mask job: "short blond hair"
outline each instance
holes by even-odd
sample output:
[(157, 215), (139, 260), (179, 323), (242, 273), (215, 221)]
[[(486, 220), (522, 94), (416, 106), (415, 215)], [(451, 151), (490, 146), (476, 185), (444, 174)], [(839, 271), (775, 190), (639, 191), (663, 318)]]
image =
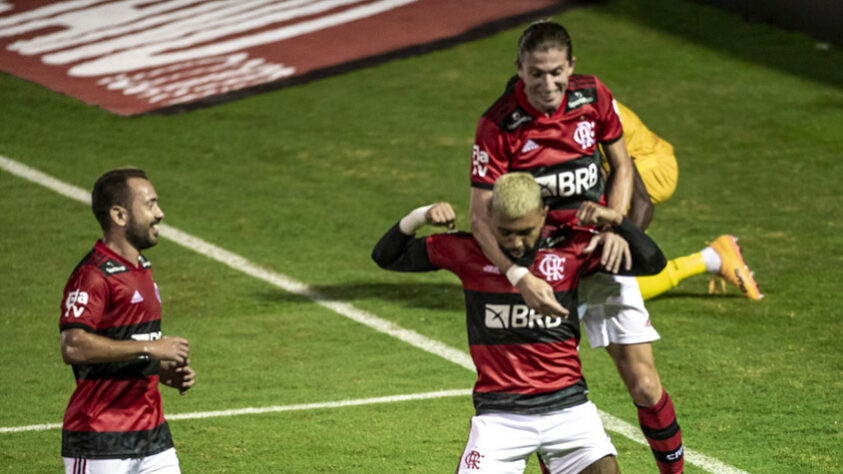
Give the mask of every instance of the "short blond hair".
[(541, 188), (532, 175), (524, 172), (512, 172), (504, 175), (495, 182), (493, 189), (493, 193), (490, 205), (490, 211), (502, 212), (509, 218), (518, 218), (535, 209), (542, 209)]

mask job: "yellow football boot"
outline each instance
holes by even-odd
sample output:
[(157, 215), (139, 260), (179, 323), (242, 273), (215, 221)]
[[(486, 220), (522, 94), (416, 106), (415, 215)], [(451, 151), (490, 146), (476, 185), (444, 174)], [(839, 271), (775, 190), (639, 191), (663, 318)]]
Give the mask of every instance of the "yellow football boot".
[[(709, 245), (719, 254), (721, 260), (721, 265), (719, 273), (720, 277), (739, 288), (742, 293), (748, 298), (756, 301), (760, 300), (764, 297), (760, 292), (752, 273), (746, 264), (742, 256), (740, 248), (737, 243), (737, 238), (731, 235), (722, 235)], [(709, 290), (714, 290), (711, 284)]]

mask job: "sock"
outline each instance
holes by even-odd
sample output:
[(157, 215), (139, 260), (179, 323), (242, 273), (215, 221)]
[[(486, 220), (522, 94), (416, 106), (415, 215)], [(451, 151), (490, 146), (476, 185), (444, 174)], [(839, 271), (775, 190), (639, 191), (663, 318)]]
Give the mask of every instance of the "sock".
[(711, 247), (707, 247), (700, 252), (705, 263), (707, 273), (719, 273), (722, 263), (720, 255)]
[(683, 449), (680, 428), (676, 420), (676, 416), (673, 404), (667, 393), (663, 392), (661, 399), (655, 406), (647, 408), (638, 406), (638, 416), (641, 428), (652, 450), (661, 474), (676, 473), (683, 473), (684, 465)]
[(663, 293), (676, 286), (681, 281), (691, 276), (701, 274), (707, 271), (706, 263), (703, 256), (703, 252), (699, 252), (684, 257), (680, 257), (669, 261), (664, 269), (658, 274), (650, 276), (644, 276), (636, 278), (644, 300), (652, 298)]

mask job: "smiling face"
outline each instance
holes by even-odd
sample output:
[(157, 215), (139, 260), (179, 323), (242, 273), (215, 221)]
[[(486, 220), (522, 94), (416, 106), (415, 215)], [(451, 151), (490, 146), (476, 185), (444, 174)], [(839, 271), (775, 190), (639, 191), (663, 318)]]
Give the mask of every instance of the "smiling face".
[(573, 73), (575, 58), (569, 58), (567, 49), (553, 46), (548, 48), (538, 48), (534, 50), (524, 52), (517, 61), (518, 75), (524, 83), (524, 90), (529, 103), (539, 111), (547, 115), (552, 115), (562, 104), (569, 77)]
[(131, 200), (127, 208), (128, 218), (126, 228), (126, 240), (139, 251), (154, 246), (158, 239), (158, 225), (165, 215), (159, 206), (158, 197), (151, 183), (147, 179), (133, 177), (126, 180), (131, 194)]

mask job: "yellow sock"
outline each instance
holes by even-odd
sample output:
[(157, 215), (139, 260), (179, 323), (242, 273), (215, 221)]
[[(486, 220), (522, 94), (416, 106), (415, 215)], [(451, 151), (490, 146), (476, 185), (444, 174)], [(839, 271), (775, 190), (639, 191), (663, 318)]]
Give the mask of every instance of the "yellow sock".
[(679, 282), (691, 276), (701, 274), (706, 272), (706, 266), (701, 251), (693, 254), (668, 261), (666, 267), (658, 274), (650, 276), (642, 276), (636, 278), (644, 300), (649, 299), (661, 294), (678, 285)]

